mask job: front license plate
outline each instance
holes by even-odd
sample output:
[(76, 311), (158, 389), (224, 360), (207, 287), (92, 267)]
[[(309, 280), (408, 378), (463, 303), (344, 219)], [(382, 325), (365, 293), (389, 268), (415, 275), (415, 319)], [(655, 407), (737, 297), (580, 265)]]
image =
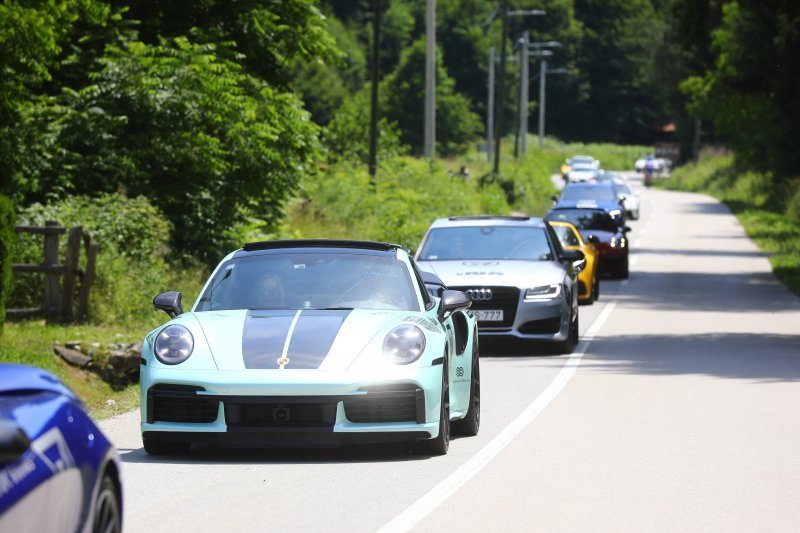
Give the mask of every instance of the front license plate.
[(495, 321), (502, 321), (504, 317), (504, 313), (503, 310), (473, 310), (473, 312), (476, 317), (478, 321), (486, 322)]

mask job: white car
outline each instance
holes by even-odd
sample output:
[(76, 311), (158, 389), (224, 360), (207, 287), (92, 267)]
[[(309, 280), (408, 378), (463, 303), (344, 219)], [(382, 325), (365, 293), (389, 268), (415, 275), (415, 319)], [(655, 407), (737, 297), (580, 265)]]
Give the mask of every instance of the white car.
[(599, 170), (592, 164), (575, 164), (568, 173), (567, 176), (569, 182), (585, 182), (596, 178), (599, 172)]
[(624, 195), (623, 205), (624, 205), (627, 217), (633, 220), (636, 220), (640, 218), (640, 199), (638, 194), (633, 191), (625, 180), (621, 179), (615, 179), (614, 183), (618, 193)]
[(647, 165), (648, 161), (652, 161), (653, 167), (653, 172), (659, 174), (670, 171), (673, 163), (670, 159), (664, 158), (658, 158), (648, 155), (640, 158), (635, 161), (634, 168), (637, 172), (644, 172)]
[(541, 219), (524, 216), (463, 216), (438, 219), (432, 223), (420, 245), (415, 258), (421, 270), (435, 274), (448, 288), (465, 292), (473, 301), (469, 312), (478, 319), (479, 335), (483, 338), (514, 338), (534, 344), (548, 343), (559, 353), (571, 353), (578, 341), (578, 286), (576, 277), (585, 260), (582, 251), (563, 249), (553, 229)]

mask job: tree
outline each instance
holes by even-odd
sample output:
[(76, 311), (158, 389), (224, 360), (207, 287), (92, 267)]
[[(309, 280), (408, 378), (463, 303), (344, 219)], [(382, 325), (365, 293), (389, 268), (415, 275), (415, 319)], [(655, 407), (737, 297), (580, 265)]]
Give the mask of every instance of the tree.
[(221, 56), (233, 55), (231, 49), (219, 55), (217, 45), (195, 44), (182, 37), (152, 47), (137, 41), (124, 48), (110, 48), (101, 62), (103, 69), (91, 76), (93, 84), (78, 91), (69, 91), (51, 111), (59, 127), (57, 144), (64, 149), (56, 154), (52, 166), (61, 172), (37, 175), (40, 190), (53, 190), (52, 180), (62, 180), (63, 194), (93, 194), (123, 190), (132, 195), (147, 195), (174, 225), (173, 244), (180, 250), (213, 262), (229, 244), (222, 237), (222, 230), (249, 215), (262, 219), (269, 228), (281, 217), (283, 204), (303, 174), (309, 171), (318, 132), (296, 96), (280, 91), (246, 74), (242, 66)]
[[(422, 115), (425, 85), (424, 81), (425, 41), (423, 37), (403, 52), (397, 68), (381, 82), (381, 105), (382, 113), (389, 121), (397, 124), (400, 130), (403, 143), (409, 145), (415, 153), (422, 153), (423, 143)], [(455, 91), (455, 81), (448, 76), (442, 64), (441, 53), (436, 54), (437, 83), (436, 92), (437, 110), (436, 129), (437, 153), (447, 156), (459, 153), (471, 142), (479, 136), (482, 128), (480, 117), (470, 110), (470, 100)]]
[(715, 61), (701, 74), (689, 78), (680, 86), (691, 99), (690, 109), (696, 116), (712, 121), (716, 132), (736, 153), (737, 161), (747, 168), (775, 172), (779, 180), (796, 174), (800, 164), (800, 154), (796, 147), (796, 141), (800, 136), (800, 125), (796, 118), (800, 113), (800, 55), (797, 51), (800, 47), (800, 4), (791, 1), (763, 2), (755, 0), (735, 0), (723, 3), (721, 21), (711, 34), (710, 50)]
[(650, 0), (575, 0), (575, 15), (583, 27), (583, 35), (578, 52), (577, 61), (582, 97), (568, 107), (552, 107), (568, 117), (568, 122), (560, 124), (558, 130), (565, 136), (582, 140), (596, 140), (614, 142), (637, 142), (663, 113), (666, 104), (659, 99), (663, 94), (655, 83), (659, 66), (655, 61), (662, 42), (664, 27), (663, 19), (656, 14)]

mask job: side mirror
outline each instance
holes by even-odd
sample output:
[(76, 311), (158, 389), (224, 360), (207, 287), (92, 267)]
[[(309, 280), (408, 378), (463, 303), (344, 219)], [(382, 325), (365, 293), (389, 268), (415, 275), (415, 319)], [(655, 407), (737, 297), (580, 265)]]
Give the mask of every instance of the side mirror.
[(464, 311), (470, 308), (472, 301), (471, 297), (462, 291), (450, 290), (444, 290), (442, 294), (439, 311), (439, 318), (442, 320), (451, 314), (460, 311)]
[(159, 293), (153, 300), (154, 307), (167, 313), (171, 319), (179, 315), (183, 314), (182, 301), (182, 296), (180, 292), (174, 291)]
[(577, 272), (581, 271), (585, 265), (585, 254), (580, 250), (572, 249), (568, 249), (563, 251), (561, 255), (559, 256), (559, 260), (566, 263), (570, 263), (575, 268)]
[(580, 250), (572, 249), (568, 249), (563, 251), (561, 255), (559, 256), (559, 260), (566, 262), (571, 262), (573, 263), (581, 261), (585, 261), (585, 257), (584, 253)]
[(553, 202), (556, 203), (558, 202), (558, 195), (553, 195), (550, 197)]
[(589, 235), (587, 238), (587, 240), (589, 243), (596, 244), (600, 242), (600, 240), (597, 236), (593, 235)]
[(13, 421), (9, 420), (0, 420), (0, 464), (10, 462), (20, 458), (30, 447), (30, 440), (24, 430)]
[(626, 225), (627, 226), (624, 226), (622, 230), (624, 233), (628, 233), (629, 232), (633, 229)]

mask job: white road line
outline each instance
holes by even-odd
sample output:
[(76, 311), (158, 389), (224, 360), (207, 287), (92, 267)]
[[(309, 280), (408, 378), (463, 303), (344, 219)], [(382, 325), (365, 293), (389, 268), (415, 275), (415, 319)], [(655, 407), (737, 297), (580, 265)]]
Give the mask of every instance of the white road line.
[(609, 302), (593, 323), (579, 344), (576, 351), (571, 355), (556, 377), (544, 391), (516, 418), (475, 455), (409, 507), (380, 529), (378, 533), (389, 533), (408, 531), (422, 520), (472, 478), (490, 462), (552, 402), (564, 388), (574, 375), (585, 353), (594, 337), (615, 309), (617, 302)]

